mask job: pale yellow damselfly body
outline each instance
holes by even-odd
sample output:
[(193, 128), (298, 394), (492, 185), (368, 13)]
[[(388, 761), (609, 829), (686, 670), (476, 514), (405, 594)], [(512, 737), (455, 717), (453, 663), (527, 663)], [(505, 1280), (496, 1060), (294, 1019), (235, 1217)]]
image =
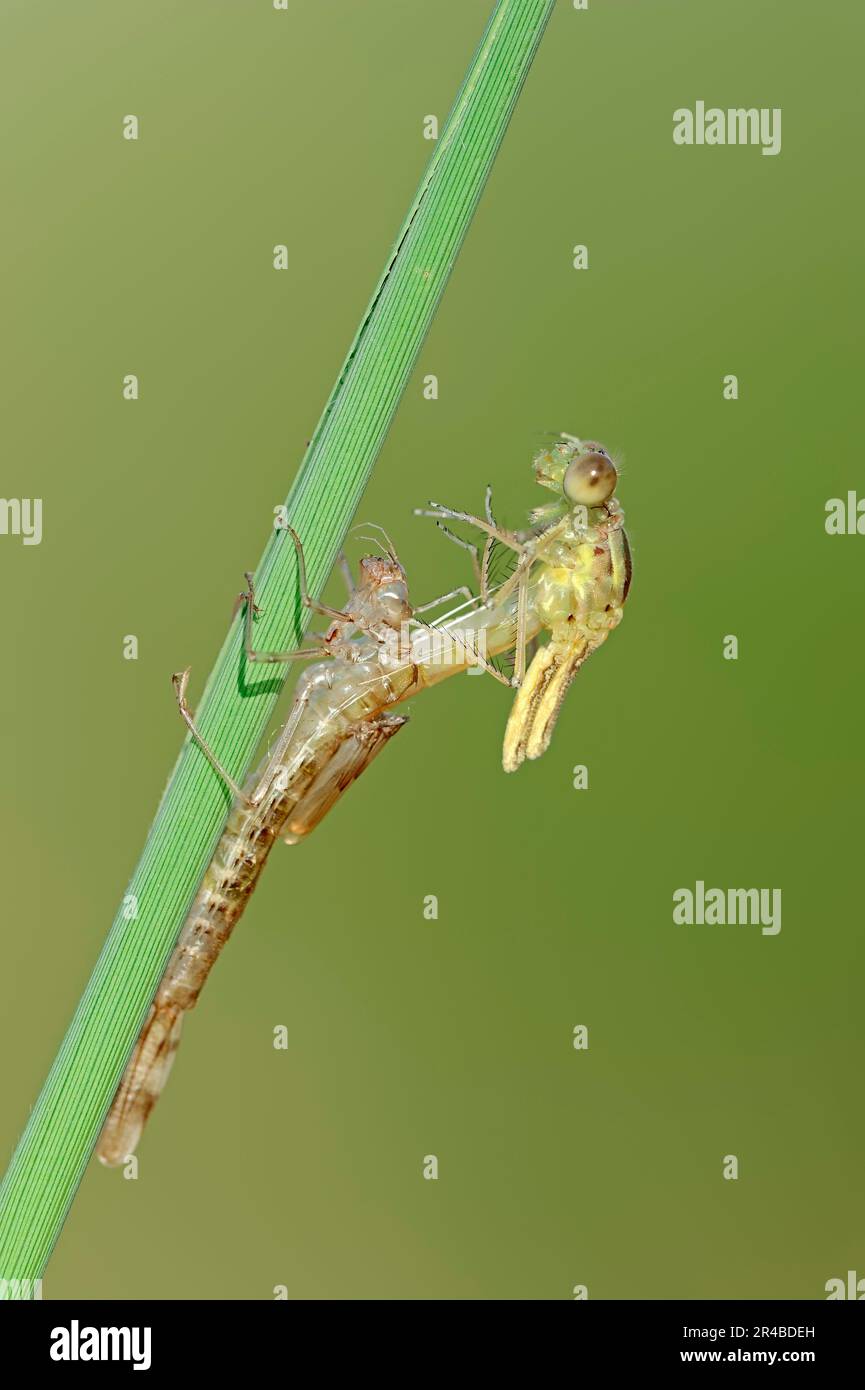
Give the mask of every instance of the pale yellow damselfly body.
[[(115, 1167), (133, 1153), (149, 1114), (165, 1083), (178, 1045), (183, 1014), (194, 1006), (212, 966), (242, 914), (276, 839), (294, 843), (310, 832), (407, 719), (390, 712), (414, 693), (478, 664), (506, 683), (519, 687), (505, 736), (504, 767), (509, 771), (546, 749), (566, 690), (577, 670), (619, 621), (630, 580), (630, 561), (621, 510), (614, 496), (616, 469), (602, 448), (566, 437), (535, 459), (536, 480), (559, 493), (557, 503), (533, 515), (534, 529), (528, 534), (508, 532), (495, 525), (488, 499), (485, 519), (431, 504), (430, 515), (467, 522), (487, 535), (482, 558), (476, 556), (481, 594), (453, 614), (428, 627), (415, 616), (466, 590), (456, 590), (417, 610), (411, 609), (405, 573), (389, 542), (385, 556), (363, 559), (360, 580), (342, 611), (320, 605), (306, 595), (302, 545), (296, 536), (304, 604), (332, 620), (319, 646), (285, 653), (259, 653), (253, 648), (254, 588), (249, 575), (246, 599), (246, 656), (251, 661), (277, 662), (327, 655), (298, 681), (291, 712), (273, 750), (243, 789), (236, 784), (198, 734), (186, 701), (187, 673), (174, 678), (182, 715), (202, 748), (236, 796), (232, 812), (181, 933), (106, 1120), (97, 1151), (104, 1164)], [(516, 556), (513, 575), (495, 590), (489, 586), (489, 563), (494, 542)], [(492, 661), (514, 649), (515, 675), (506, 678)], [(527, 647), (543, 630), (550, 634), (526, 670)]]
[[(547, 748), (568, 687), (583, 664), (620, 622), (631, 579), (631, 558), (622, 509), (614, 494), (618, 478), (616, 467), (602, 445), (563, 434), (556, 444), (536, 455), (533, 464), (537, 483), (557, 494), (555, 501), (532, 512), (529, 532), (509, 532), (495, 524), (488, 488), (484, 518), (432, 503), (417, 514), (433, 517), (448, 537), (472, 552), (485, 608), (502, 631), (510, 610), (514, 641), (499, 645), (499, 651), (515, 650), (514, 673), (509, 683), (518, 688), (504, 737), (503, 770), (514, 772), (526, 758), (538, 758)], [(489, 571), (494, 547), (502, 547), (513, 555), (514, 569), (507, 581), (490, 594)], [(444, 518), (464, 522), (480, 530), (486, 538), (482, 553), (445, 527)], [(549, 633), (549, 641), (538, 649), (527, 668), (527, 651), (541, 631)]]

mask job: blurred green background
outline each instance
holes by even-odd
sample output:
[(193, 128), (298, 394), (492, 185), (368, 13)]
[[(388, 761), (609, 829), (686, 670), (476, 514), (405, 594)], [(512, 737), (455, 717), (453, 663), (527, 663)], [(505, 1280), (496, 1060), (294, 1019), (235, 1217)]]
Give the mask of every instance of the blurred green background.
[[(546, 429), (602, 439), (619, 457), (636, 574), (623, 625), (572, 688), (549, 754), (507, 778), (499, 765), (508, 694), (491, 680), (458, 678), (415, 703), (410, 727), (305, 846), (278, 851), (188, 1030), (173, 1077), (142, 1144), (138, 1181), (91, 1166), (45, 1279), (45, 1297), (269, 1298), (279, 1284), (294, 1298), (561, 1299), (585, 1283), (591, 1298), (822, 1298), (826, 1279), (865, 1268), (863, 1237), (861, 743), (863, 538), (825, 535), (825, 500), (865, 486), (860, 450), (862, 10), (852, 3), (591, 0), (587, 13), (560, 1), (360, 514), (392, 531), (419, 601), (466, 578), (464, 557), (410, 511), (430, 496), (476, 510), (490, 481), (507, 524), (543, 500), (528, 467)], [(492, 0), (341, 0), (274, 11), (270, 0), (92, 0), (80, 6), (5, 0), (3, 495), (44, 498), (42, 545), (0, 535), (6, 661), (0, 696), (2, 929), (0, 1150), (5, 1164), (66, 1028), (133, 867), (181, 739), (168, 673), (191, 662), (196, 696), (219, 646), (243, 571), (256, 561), (428, 156), (422, 118), (446, 116)], [(674, 147), (672, 111), (696, 103), (783, 108), (783, 149)], [(783, 889), (783, 928), (673, 926), (672, 892), (695, 884)], [(120, 138), (123, 115), (141, 118), (137, 144)], [(740, 400), (722, 399), (724, 374), (739, 375)], [(739, 1156), (739, 1181), (722, 1180), (723, 1155)], [(589, 765), (589, 790), (572, 790), (574, 764)], [(289, 270), (271, 269), (276, 242), (289, 245)], [(140, 375), (140, 400), (120, 396), (128, 372)], [(722, 660), (724, 635), (739, 636), (739, 661)], [(423, 1181), (423, 1156), (438, 1155), (440, 1180)], [(123, 635), (138, 635), (139, 661), (122, 659)], [(574, 244), (589, 246), (589, 270), (571, 268)], [(424, 895), (439, 895), (439, 921), (423, 919)], [(425, 374), (439, 376), (439, 400), (422, 398)], [(287, 1025), (289, 1050), (273, 1051), (274, 1025)], [(589, 1026), (589, 1051), (571, 1047), (578, 1023)]]

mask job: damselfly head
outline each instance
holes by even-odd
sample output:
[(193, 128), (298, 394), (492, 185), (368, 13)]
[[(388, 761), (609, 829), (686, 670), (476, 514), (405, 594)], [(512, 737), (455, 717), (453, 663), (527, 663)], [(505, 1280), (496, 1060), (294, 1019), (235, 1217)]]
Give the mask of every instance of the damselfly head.
[(409, 600), (407, 578), (398, 560), (390, 557), (366, 556), (360, 561), (361, 577), (361, 589), (371, 612), (375, 611), (377, 618), (388, 625), (397, 628), (412, 618), (412, 610)]
[(618, 477), (616, 467), (602, 445), (593, 441), (581, 441), (571, 436), (564, 436), (556, 444), (536, 456), (534, 460), (536, 479), (539, 484), (559, 493), (570, 506), (598, 507), (604, 504), (615, 492)]

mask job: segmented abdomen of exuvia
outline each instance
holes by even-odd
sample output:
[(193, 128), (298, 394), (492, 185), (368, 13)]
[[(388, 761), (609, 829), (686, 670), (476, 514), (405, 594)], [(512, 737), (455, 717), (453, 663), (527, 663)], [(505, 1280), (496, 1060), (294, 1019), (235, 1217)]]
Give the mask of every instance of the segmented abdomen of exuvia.
[[(166, 1082), (179, 1040), (183, 1014), (194, 1006), (210, 971), (251, 896), (269, 854), (296, 805), (340, 742), (340, 727), (336, 723), (299, 764), (295, 759), (290, 769), (274, 769), (267, 792), (254, 809), (242, 803), (235, 804), (191, 908), (109, 1112), (96, 1150), (107, 1166), (117, 1166), (136, 1150), (144, 1125)], [(250, 793), (259, 775), (254, 774), (245, 790)]]
[(186, 1011), (193, 1007), (212, 966), (243, 912), (260, 876), (269, 855), (299, 797), (314, 775), (321, 759), (312, 758), (300, 768), (295, 769), (289, 787), (282, 787), (277, 776), (260, 804), (253, 809), (241, 804), (235, 804), (186, 920), (154, 1001), (158, 1008), (175, 1005)]

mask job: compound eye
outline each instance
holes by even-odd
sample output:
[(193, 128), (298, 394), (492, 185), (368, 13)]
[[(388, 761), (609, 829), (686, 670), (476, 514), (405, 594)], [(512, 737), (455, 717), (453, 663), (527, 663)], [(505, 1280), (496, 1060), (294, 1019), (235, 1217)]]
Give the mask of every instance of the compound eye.
[(587, 506), (599, 506), (608, 500), (614, 493), (617, 481), (617, 472), (613, 463), (604, 453), (592, 452), (573, 460), (566, 470), (563, 481), (564, 496), (573, 504), (579, 504)]

